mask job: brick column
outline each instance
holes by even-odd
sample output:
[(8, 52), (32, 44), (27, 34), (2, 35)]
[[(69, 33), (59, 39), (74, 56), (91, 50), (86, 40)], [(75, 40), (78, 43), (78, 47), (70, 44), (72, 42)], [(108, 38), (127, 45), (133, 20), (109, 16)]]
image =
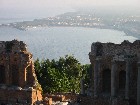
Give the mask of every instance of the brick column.
[(94, 64), (94, 97), (96, 98), (98, 96), (99, 82), (99, 78), (98, 80), (99, 76), (100, 64), (100, 59), (102, 59), (97, 57)]
[(116, 61), (113, 60), (112, 62), (111, 75), (111, 97), (115, 97), (116, 95), (116, 76), (117, 66)]
[(131, 66), (131, 62), (128, 58), (126, 61), (126, 78), (125, 91), (125, 99), (129, 99), (129, 90), (130, 78), (130, 74)]
[(138, 62), (138, 71), (137, 84), (137, 105), (140, 105), (140, 62)]

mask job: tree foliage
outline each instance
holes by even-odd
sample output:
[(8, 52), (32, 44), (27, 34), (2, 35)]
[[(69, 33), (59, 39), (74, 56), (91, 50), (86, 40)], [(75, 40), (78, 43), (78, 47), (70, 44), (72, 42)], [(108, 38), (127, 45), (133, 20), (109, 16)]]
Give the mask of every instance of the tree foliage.
[(38, 80), (41, 85), (44, 92), (44, 93), (48, 93), (65, 92), (70, 92), (79, 93), (80, 91), (80, 79), (84, 77), (85, 79), (85, 86), (88, 87), (89, 79), (88, 70), (90, 67), (90, 65), (81, 65), (77, 59), (72, 56), (66, 56), (64, 57), (60, 57), (58, 61), (53, 60), (49, 60), (49, 59), (39, 61), (39, 59), (36, 60), (34, 64), (35, 64), (35, 69)]

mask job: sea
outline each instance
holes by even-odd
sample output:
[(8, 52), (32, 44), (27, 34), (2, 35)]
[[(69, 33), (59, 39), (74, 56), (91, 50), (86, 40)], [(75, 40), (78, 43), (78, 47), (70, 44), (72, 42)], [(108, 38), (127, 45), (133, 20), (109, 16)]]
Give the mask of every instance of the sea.
[[(0, 40), (3, 41), (10, 41), (14, 39), (16, 39), (20, 41), (24, 41), (27, 45), (28, 50), (33, 54), (33, 58), (34, 60), (38, 58), (41, 60), (44, 59), (48, 59), (52, 60), (53, 59), (57, 60), (61, 57), (65, 57), (67, 55), (71, 55), (78, 59), (80, 63), (85, 64), (89, 64), (90, 62), (89, 57), (88, 55), (91, 50), (91, 44), (94, 42), (103, 42), (103, 43), (107, 42), (120, 43), (124, 40), (128, 40), (131, 42), (132, 42), (138, 39), (137, 37), (125, 35), (127, 34), (123, 33), (125, 32), (108, 29), (87, 28), (81, 27), (38, 27), (30, 28), (25, 31), (16, 29), (15, 28), (5, 27), (0, 27)], [(0, 24), (15, 22), (24, 21), (24, 19), (9, 19), (11, 18), (6, 19), (0, 18)]]

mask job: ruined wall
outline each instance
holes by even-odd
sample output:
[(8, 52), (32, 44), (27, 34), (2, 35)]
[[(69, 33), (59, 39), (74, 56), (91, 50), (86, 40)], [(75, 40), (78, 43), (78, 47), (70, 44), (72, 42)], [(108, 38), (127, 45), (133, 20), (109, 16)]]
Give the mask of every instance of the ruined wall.
[[(136, 105), (137, 97), (137, 85), (138, 71), (138, 67), (137, 63), (139, 62), (140, 58), (140, 41), (138, 40), (130, 44), (130, 42), (129, 41), (125, 41), (120, 44), (108, 43), (103, 43), (97, 42), (92, 44), (91, 48), (91, 52), (89, 54), (90, 61), (92, 65), (93, 69), (92, 71), (91, 86), (90, 88), (93, 93), (93, 96), (91, 96), (97, 99), (95, 100), (100, 100), (101, 97), (105, 97), (107, 98), (109, 97), (113, 100), (110, 100), (111, 104), (112, 105), (113, 101), (114, 103), (114, 99), (123, 100), (123, 99), (126, 100), (134, 105)], [(120, 101), (119, 104), (113, 104), (114, 105), (120, 105), (122, 101)]]
[(42, 98), (41, 91), (29, 88), (25, 89), (22, 89), (11, 87), (10, 88), (8, 87), (4, 89), (2, 87), (0, 90), (0, 95), (1, 93), (0, 98), (0, 103), (18, 105), (19, 104), (24, 104), (28, 105), (27, 104), (31, 105), (35, 103), (36, 102), (38, 101), (36, 100), (42, 100)]
[[(30, 103), (33, 104), (35, 101), (40, 100), (42, 99), (41, 92), (41, 87), (37, 87), (39, 86), (35, 73), (34, 66), (32, 58), (32, 54), (27, 51), (27, 47), (26, 44), (21, 41), (14, 40), (10, 41), (1, 41), (0, 44), (0, 96), (0, 103), (5, 102), (9, 102), (9, 99), (11, 99), (14, 101), (10, 101), (14, 103), (20, 100), (24, 102), (25, 100)], [(39, 98), (34, 98), (37, 97)]]

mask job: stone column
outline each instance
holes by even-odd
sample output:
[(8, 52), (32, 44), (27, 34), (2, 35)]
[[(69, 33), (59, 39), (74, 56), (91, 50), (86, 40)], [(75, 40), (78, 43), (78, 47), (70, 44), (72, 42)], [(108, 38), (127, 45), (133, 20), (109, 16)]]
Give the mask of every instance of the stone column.
[(98, 58), (95, 60), (94, 69), (94, 97), (97, 97), (98, 96), (99, 82), (98, 80), (99, 76), (100, 62), (100, 58)]
[(116, 61), (113, 60), (112, 62), (111, 75), (111, 97), (115, 97), (116, 95), (116, 76), (117, 66)]
[(137, 105), (140, 105), (140, 60), (138, 63), (138, 71), (137, 84)]
[(85, 94), (84, 85), (84, 79), (82, 77), (80, 81), (81, 87), (81, 94), (84, 95)]
[(130, 80), (130, 76), (131, 64), (129, 63), (131, 63), (129, 59), (127, 59), (126, 62), (126, 78), (125, 91), (125, 99), (129, 99), (129, 88)]

